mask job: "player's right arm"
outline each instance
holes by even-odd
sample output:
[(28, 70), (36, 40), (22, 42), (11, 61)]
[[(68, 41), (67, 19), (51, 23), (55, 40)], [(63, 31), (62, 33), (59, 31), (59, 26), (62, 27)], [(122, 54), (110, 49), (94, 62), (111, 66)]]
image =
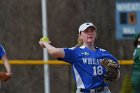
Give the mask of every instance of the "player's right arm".
[(39, 41), (40, 46), (47, 49), (48, 53), (52, 56), (56, 58), (64, 58), (65, 52), (64, 54), (64, 49), (62, 48), (57, 48), (51, 45), (47, 42), (41, 41)]

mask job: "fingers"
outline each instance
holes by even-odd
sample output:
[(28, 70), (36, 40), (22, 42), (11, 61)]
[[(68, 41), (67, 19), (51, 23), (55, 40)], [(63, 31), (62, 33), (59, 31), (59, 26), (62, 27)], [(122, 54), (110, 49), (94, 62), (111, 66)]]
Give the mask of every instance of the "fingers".
[(40, 41), (39, 42), (40, 46), (43, 48), (45, 48), (45, 46), (44, 42)]
[(12, 76), (12, 73), (7, 72), (6, 75), (8, 76)]
[(40, 39), (39, 43), (41, 47), (45, 48), (45, 44), (47, 43), (50, 44), (52, 42), (48, 40), (50, 39), (46, 38), (48, 37), (44, 37)]

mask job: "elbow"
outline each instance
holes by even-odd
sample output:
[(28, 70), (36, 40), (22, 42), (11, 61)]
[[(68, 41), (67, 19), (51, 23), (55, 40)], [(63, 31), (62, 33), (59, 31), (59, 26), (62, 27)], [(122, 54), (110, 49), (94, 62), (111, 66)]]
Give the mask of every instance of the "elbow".
[(48, 50), (48, 53), (53, 57), (57, 57), (57, 53), (58, 54), (56, 49), (52, 50)]
[(53, 55), (57, 53), (58, 52), (54, 49), (55, 50), (48, 50), (48, 53), (51, 55)]
[(56, 48), (52, 50), (48, 50), (49, 54), (53, 57), (58, 58), (63, 58), (64, 57), (64, 53), (63, 49), (57, 48)]

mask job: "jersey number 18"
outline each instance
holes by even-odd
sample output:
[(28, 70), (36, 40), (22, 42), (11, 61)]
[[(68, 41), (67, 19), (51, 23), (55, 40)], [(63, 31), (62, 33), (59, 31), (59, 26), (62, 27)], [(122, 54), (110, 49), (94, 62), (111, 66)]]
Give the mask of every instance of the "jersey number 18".
[(103, 73), (103, 67), (101, 66), (93, 66), (93, 75), (96, 75), (94, 76), (98, 75), (102, 75)]

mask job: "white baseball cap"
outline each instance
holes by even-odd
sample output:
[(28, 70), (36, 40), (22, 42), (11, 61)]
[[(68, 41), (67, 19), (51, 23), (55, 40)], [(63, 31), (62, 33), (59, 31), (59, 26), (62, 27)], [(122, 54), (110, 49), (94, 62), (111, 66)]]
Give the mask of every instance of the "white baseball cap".
[(94, 27), (96, 29), (95, 25), (91, 24), (93, 23), (88, 22), (87, 23), (83, 23), (79, 28), (79, 33), (82, 31), (86, 30), (88, 27)]

